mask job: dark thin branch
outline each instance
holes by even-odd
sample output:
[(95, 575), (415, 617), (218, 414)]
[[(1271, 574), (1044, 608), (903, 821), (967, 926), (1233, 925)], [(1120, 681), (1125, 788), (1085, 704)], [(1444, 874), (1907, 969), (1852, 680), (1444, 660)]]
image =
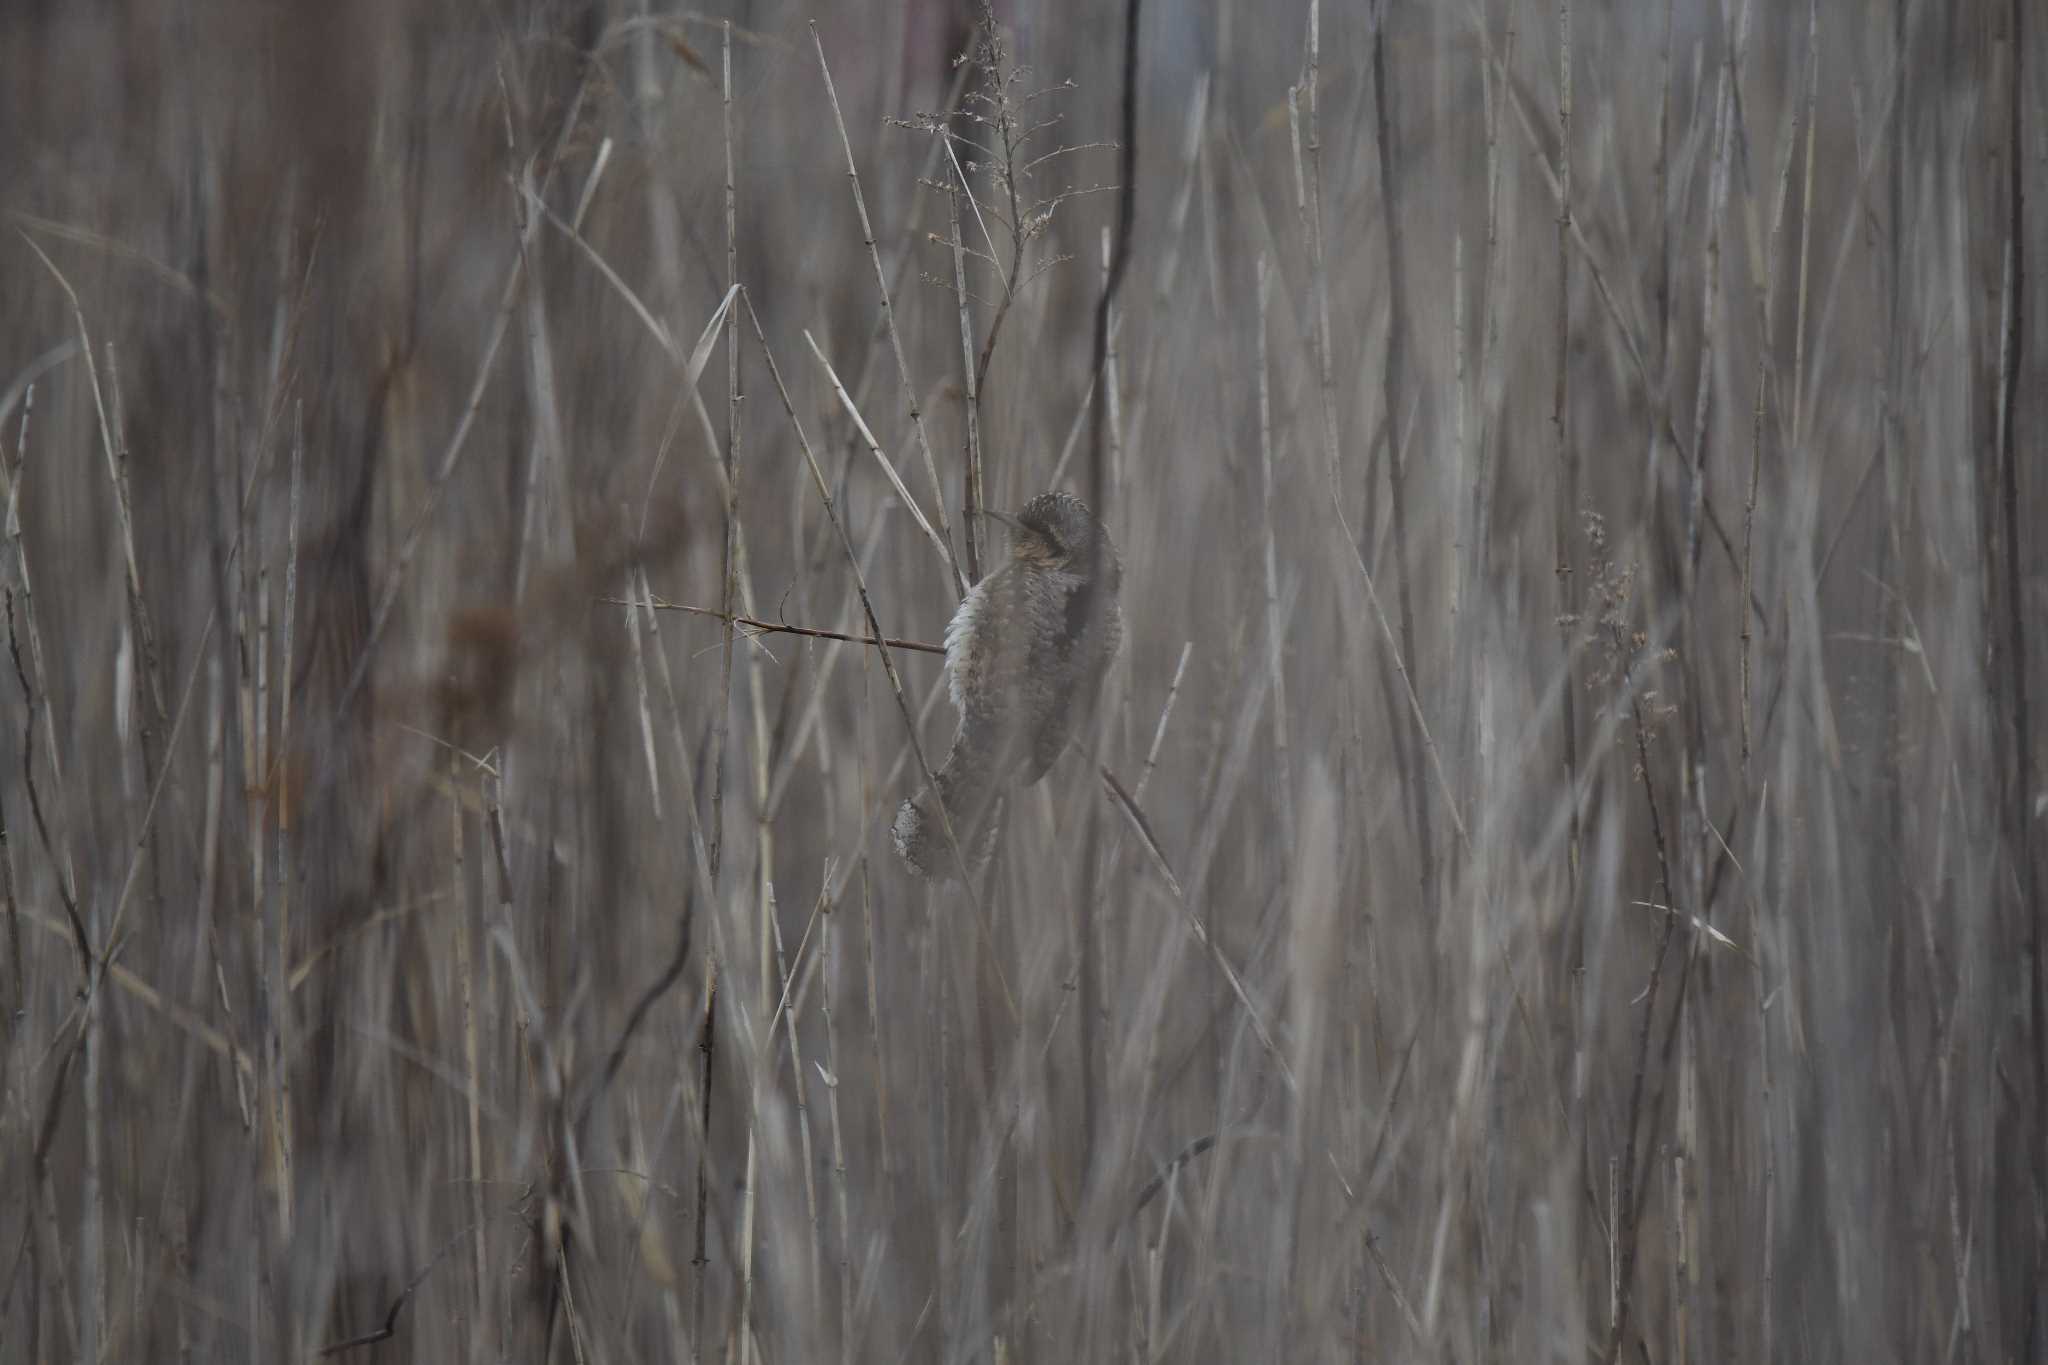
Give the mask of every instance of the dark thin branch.
[[(1107, 432), (1111, 398), (1105, 388), (1112, 306), (1128, 268), (1137, 182), (1137, 95), (1138, 41), (1141, 0), (1126, 0), (1121, 99), (1118, 207), (1106, 277), (1095, 313), (1089, 387), (1095, 398), (1090, 407), (1091, 434), (1088, 502), (1104, 526), (1110, 525)], [(1074, 927), (1079, 950), (1080, 1001), (1079, 1040), (1083, 1086), (1081, 1128), (1085, 1170), (1095, 1177), (1100, 1086), (1096, 1034), (1100, 1013), (1099, 957), (1092, 888), (1085, 884), (1099, 864), (1101, 823), (1092, 804), (1086, 814), (1081, 867), (1083, 881), (1073, 905)], [(1105, 715), (1097, 715), (1097, 725), (1106, 724)], [(1103, 609), (1099, 596), (1093, 610)]]
[(2044, 1182), (2048, 1182), (2048, 1029), (2048, 969), (2043, 962), (2043, 916), (2038, 861), (2034, 847), (2032, 806), (2035, 792), (2019, 540), (2019, 480), (2016, 434), (2026, 312), (2024, 167), (2026, 162), (2023, 120), (2026, 0), (2012, 0), (2008, 149), (2007, 154), (2010, 264), (2009, 309), (2004, 343), (2001, 447), (2001, 489), (2014, 765), (2011, 798), (2024, 920), (2030, 945), (2030, 1018), (2035, 1086), (2035, 1182), (2037, 1237)]
[(24, 666), (14, 622), (14, 593), (10, 587), (5, 593), (9, 650), (26, 708), (22, 745), (24, 778), (33, 818), (41, 843), (55, 870), (55, 880), (74, 938), (74, 945), (79, 956), (81, 973), (90, 981), (94, 954), (62, 862), (54, 845), (33, 773), (33, 735), (37, 701)]
[[(1111, 309), (1127, 269), (1134, 218), (1137, 177), (1137, 79), (1140, 0), (1127, 0), (1122, 75), (1118, 209), (1107, 276), (1096, 310), (1090, 375), (1099, 390), (1106, 370)], [(1109, 403), (1097, 402), (1092, 409), (1090, 504), (1097, 517), (1108, 524), (1105, 428)]]
[(1172, 1176), (1199, 1156), (1212, 1149), (1220, 1138), (1220, 1133), (1210, 1133), (1187, 1144), (1163, 1165), (1139, 1192), (1134, 1201), (1131, 1216), (1136, 1217), (1160, 1191)]
[(398, 1317), (413, 1295), (453, 1248), (468, 1238), (481, 1224), (481, 1220), (472, 1222), (445, 1243), (441, 1247), (402, 1289), (392, 1302), (380, 1327), (372, 1331), (321, 1347), (315, 1353), (316, 1358), (326, 1358), (391, 1339), (396, 1333)]
[[(721, 632), (720, 701), (714, 720), (708, 866), (714, 895), (721, 867), (724, 830), (723, 808), (735, 630), (730, 619), (738, 589), (738, 552), (741, 511), (739, 468), (744, 397), (741, 381), (738, 309), (728, 309), (726, 320), (728, 410), (725, 445), (722, 454), (725, 491), (722, 550), (722, 610), (726, 615), (726, 629)], [(722, 123), (724, 158), (724, 218), (728, 289), (738, 289), (736, 211), (733, 141), (731, 25), (727, 21), (722, 30)]]
[[(698, 1041), (701, 1072), (698, 1148), (695, 1187), (696, 1200), (692, 1265), (698, 1273), (694, 1277), (693, 1318), (702, 1323), (703, 1266), (708, 1265), (707, 1213), (709, 1200), (708, 1159), (712, 1114), (712, 1075), (715, 1061), (716, 1027), (717, 964), (715, 954), (707, 976), (707, 988)], [(698, 1358), (693, 1351), (693, 1365)]]
[[(730, 622), (734, 626), (763, 634), (779, 634), (864, 644), (872, 646), (879, 644), (892, 648), (942, 655), (946, 652), (944, 646), (893, 637), (883, 637), (878, 641), (874, 635), (861, 635), (769, 622), (738, 614), (730, 615), (714, 609), (670, 602), (658, 598), (653, 601), (654, 609), (678, 611)], [(623, 599), (608, 597), (600, 599), (610, 604), (632, 606)]]
[[(1400, 229), (1399, 171), (1391, 131), (1386, 54), (1386, 11), (1383, 3), (1374, 21), (1373, 62), (1375, 129), (1381, 184), (1389, 301), (1389, 335), (1384, 357), (1383, 403), (1388, 422), (1388, 470), (1402, 653), (1411, 674), (1419, 669), (1407, 547), (1406, 471), (1403, 434), (1393, 426), (1394, 415), (1402, 412), (1407, 390), (1401, 362), (1407, 350), (1405, 301), (1401, 286), (1408, 269)], [(1419, 855), (1423, 894), (1427, 903), (1436, 904), (1436, 874), (1433, 824), (1423, 777), (1423, 723), (1419, 712), (1410, 714), (1406, 734), (1408, 749), (1406, 768), (1415, 777), (1408, 787)], [(1312, 163), (1319, 167), (1319, 121), (1313, 51), (1309, 82), (1309, 151)], [(1317, 169), (1316, 213), (1321, 213), (1320, 173)]]
[(671, 990), (686, 969), (692, 943), (693, 914), (695, 901), (695, 883), (686, 880), (684, 903), (681, 910), (679, 935), (675, 952), (659, 976), (647, 988), (633, 1007), (596, 1083), (578, 1109), (574, 1127), (580, 1131), (587, 1122), (592, 1111), (621, 1068), (634, 1038), (655, 1004)]

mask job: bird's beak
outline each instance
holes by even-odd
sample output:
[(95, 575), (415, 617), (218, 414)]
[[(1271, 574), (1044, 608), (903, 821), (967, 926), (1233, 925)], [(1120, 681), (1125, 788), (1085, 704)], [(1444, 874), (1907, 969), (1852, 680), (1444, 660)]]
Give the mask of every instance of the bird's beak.
[(1008, 513), (996, 510), (991, 508), (985, 507), (978, 509), (981, 515), (997, 520), (1019, 531), (1029, 531), (1018, 518)]

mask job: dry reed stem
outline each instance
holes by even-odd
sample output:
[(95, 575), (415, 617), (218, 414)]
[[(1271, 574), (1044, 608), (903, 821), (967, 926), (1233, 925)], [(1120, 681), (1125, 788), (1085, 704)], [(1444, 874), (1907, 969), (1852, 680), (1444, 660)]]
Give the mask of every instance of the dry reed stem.
[(950, 542), (941, 530), (935, 530), (882, 450), (872, 431), (864, 420), (831, 364), (807, 330), (805, 339), (826, 375), (835, 395), (886, 478), (944, 564), (952, 565)]
[(1262, 575), (1266, 621), (1267, 664), (1271, 677), (1276, 784), (1281, 794), (1282, 831), (1288, 847), (1296, 846), (1296, 829), (1283, 656), (1286, 647), (1280, 619), (1278, 557), (1274, 519), (1274, 486), (1269, 363), (1267, 348), (1267, 313), (1269, 274), (1266, 258), (1261, 254), (1255, 264), (1257, 303), (1257, 381), (1260, 475), (1260, 507), (1263, 536)]
[[(1391, 82), (1386, 60), (1386, 4), (1380, 4), (1373, 26), (1373, 74), (1374, 132), (1384, 223), (1382, 236), (1387, 271), (1388, 329), (1382, 372), (1383, 423), (1387, 442), (1390, 516), (1400, 625), (1401, 654), (1408, 669), (1419, 669), (1409, 551), (1406, 435), (1402, 415), (1412, 403), (1404, 360), (1411, 341), (1404, 287), (1410, 269), (1401, 228), (1400, 164), (1392, 132), (1388, 88)], [(1418, 698), (1411, 709), (1407, 758), (1401, 769), (1408, 791), (1424, 902), (1434, 908), (1443, 902), (1429, 800), (1419, 771), (1427, 726)], [(1318, 310), (1327, 318), (1327, 267), (1323, 260), (1323, 210), (1319, 86), (1319, 3), (1311, 0), (1306, 93), (1308, 136), (1306, 145), (1312, 209), (1316, 224), (1317, 290), (1323, 298)], [(1323, 336), (1327, 366), (1328, 331)]]
[[(1572, 547), (1578, 516), (1580, 461), (1572, 441), (1570, 421), (1571, 255), (1568, 242), (1575, 220), (1572, 204), (1572, 17), (1570, 0), (1558, 0), (1558, 171), (1554, 188), (1557, 213), (1558, 292), (1556, 306), (1555, 369), (1551, 417), (1558, 469), (1553, 511), (1553, 547), (1561, 640), (1561, 667), (1567, 683), (1559, 692), (1559, 735), (1564, 751), (1567, 788), (1572, 795), (1566, 861), (1571, 913), (1581, 914), (1582, 815), (1578, 800), (1580, 766), (1573, 625), (1579, 614), (1580, 593), (1574, 573)], [(1502, 89), (1508, 91), (1508, 71), (1502, 66)]]
[[(277, 1171), (280, 1205), (280, 1234), (288, 1239), (292, 1218), (291, 1198), (294, 1148), (291, 1068), (290, 1063), (289, 954), (292, 883), (289, 834), (290, 816), (285, 801), (278, 801), (275, 820), (274, 883), (268, 895), (270, 944), (274, 959), (268, 966), (272, 1008), (268, 1038), (274, 1124), (278, 1135)], [(286, 576), (279, 667), (279, 711), (276, 754), (279, 765), (291, 751), (293, 706), (291, 681), (295, 676), (300, 531), (304, 477), (303, 404), (294, 404), (292, 457), (287, 502)], [(479, 1084), (472, 1068), (472, 1089)], [(472, 1217), (480, 1216), (480, 1209), (472, 1208)]]
[[(1759, 294), (1757, 309), (1760, 325), (1750, 467), (1744, 513), (1740, 600), (1746, 602), (1753, 594), (1753, 548), (1768, 391), (1767, 378), (1776, 377), (1772, 362), (1773, 318), (1783, 213), (1789, 189), (1792, 156), (1797, 140), (1797, 122), (1786, 140), (1772, 213), (1768, 264), (1757, 282)], [(1741, 736), (1740, 767), (1744, 785), (1748, 787), (1751, 756), (1752, 629), (1750, 613), (1744, 612), (1738, 640), (1740, 687), (1739, 715)], [(1807, 96), (1805, 110), (1808, 185), (1811, 179), (1814, 138), (1813, 111), (1818, 72), (1817, 5), (1809, 1)], [(1802, 270), (1806, 233), (1802, 224)]]
[[(461, 119), (408, 124), (372, 86), (380, 134), (245, 209), (296, 140), (201, 113), (187, 152), (168, 161), (169, 213), (140, 221), (117, 190), (80, 290), (97, 344), (105, 426), (86, 376), (36, 385), (44, 461), (17, 484), (37, 638), (15, 617), (24, 670), (36, 679), (26, 745), (53, 847), (74, 845), (79, 936), (62, 906), (69, 859), (45, 860), (20, 767), (8, 801), (17, 1030), (0, 1131), (34, 1149), (0, 1271), (15, 1286), (9, 1325), (31, 1351), (113, 1355), (166, 1336), (308, 1349), (374, 1326), (445, 1236), (470, 1241), (397, 1317), (391, 1344), (350, 1354), (445, 1350), (520, 1315), (539, 1333), (552, 1292), (564, 1359), (618, 1360), (626, 1342), (718, 1354), (740, 1285), (739, 1112), (697, 1117), (712, 1092), (755, 1081), (761, 1093), (751, 1324), (733, 1332), (731, 1357), (990, 1354), (1019, 1361), (1115, 1340), (1144, 1358), (1599, 1353), (1626, 1310), (1625, 1352), (1705, 1361), (1720, 1352), (1770, 1358), (1786, 1313), (1815, 1341), (1893, 1340), (1916, 1357), (2023, 1350), (2026, 1286), (1990, 1250), (2035, 1239), (2025, 1170), (1988, 1161), (1970, 1100), (1988, 1076), (2023, 1148), (2033, 1139), (2031, 1025), (1980, 1003), (2028, 990), (2027, 924), (2016, 909), (2007, 478), (2019, 535), (2042, 492), (2025, 464), (2039, 255), (2007, 214), (2009, 94), (2022, 117), (2041, 86), (2040, 23), (2028, 8), (2019, 82), (2004, 5), (1975, 20), (1904, 0), (1846, 48), (1796, 7), (1759, 7), (1756, 53), (1718, 109), (1727, 25), (1710, 6), (1571, 7), (1568, 147), (1559, 145), (1553, 0), (1482, 1), (1476, 36), (1460, 13), (1386, 6), (1391, 146), (1408, 277), (1407, 399), (1379, 394), (1384, 305), (1370, 76), (1339, 82), (1334, 53), (1361, 68), (1372, 10), (1332, 8), (1313, 132), (1299, 33), (1227, 0), (1194, 45), (1148, 45), (1145, 112), (1156, 134), (1180, 132), (1180, 163), (1139, 179), (1135, 269), (1111, 323), (1119, 381), (1107, 390), (1075, 364), (1097, 280), (1092, 271), (1014, 311), (998, 371), (973, 367), (979, 433), (999, 506), (1007, 452), (1084, 449), (1081, 423), (1114, 423), (1131, 458), (1123, 487), (1131, 694), (1151, 699), (1111, 716), (1137, 814), (1107, 815), (1104, 856), (1077, 874), (1058, 783), (1031, 793), (1018, 854), (982, 889), (1025, 1021), (1013, 1033), (972, 998), (966, 943), (943, 960), (950, 980), (919, 975), (917, 909), (878, 834), (917, 767), (864, 654), (888, 647), (921, 714), (938, 695), (870, 628), (774, 421), (744, 434), (746, 516), (675, 545), (711, 625), (681, 628), (657, 606), (650, 576), (613, 571), (587, 588), (631, 603), (633, 642), (603, 630), (524, 671), (503, 750), (421, 756), (402, 710), (416, 688), (375, 689), (379, 831), (389, 881), (325, 942), (323, 859), (348, 850), (235, 779), (282, 791), (282, 756), (328, 720), (279, 684), (312, 658), (278, 562), (287, 484), (279, 453), (303, 444), (306, 516), (331, 493), (322, 453), (363, 438), (378, 462), (363, 548), (372, 605), (458, 415), (504, 274), (489, 147), (463, 160)], [(661, 393), (690, 338), (650, 350), (691, 283), (718, 275), (720, 159), (677, 155), (723, 96), (709, 35), (719, 30), (651, 15), (608, 26), (589, 57), (547, 36), (498, 44), (517, 83), (552, 110), (626, 42), (658, 77), (582, 105), (575, 157), (623, 129), (632, 182), (591, 201), (591, 236), (531, 252), (519, 365), (493, 376), (370, 677), (436, 658), (445, 567), (526, 567), (564, 535), (604, 534), (609, 489), (668, 474), (679, 438), (691, 508), (718, 508), (728, 442), (697, 392)], [(732, 183), (792, 341), (808, 324), (835, 361), (856, 407), (873, 413), (895, 363), (853, 232), (819, 234), (802, 214), (830, 202), (836, 148), (812, 186), (775, 173), (831, 133), (824, 109), (755, 97), (754, 64), (735, 71)], [(1681, 638), (1661, 564), (1641, 650), (1664, 660), (1575, 703), (1580, 770), (1567, 793), (1555, 769), (1560, 693), (1603, 671), (1575, 636), (1580, 676), (1529, 666), (1555, 651), (1550, 566), (1557, 456), (1545, 416), (1561, 410), (1626, 559), (1693, 541), (1703, 555)], [(265, 1278), (277, 1248), (276, 1159), (254, 1128), (314, 1041), (261, 1002), (316, 978), (348, 982), (369, 1143), (335, 1194), (390, 1190), (392, 1207), (352, 1211), (353, 1244), (306, 1250), (289, 1284)], [(1012, 280), (1000, 187), (949, 206), (914, 190), (916, 162), (971, 177), (1001, 159), (885, 137), (860, 172), (874, 226), (953, 230), (956, 297), (916, 292), (879, 250), (911, 366), (944, 375), (994, 310), (958, 296), (979, 259)], [(807, 876), (833, 855), (812, 946), (771, 970), (799, 1022), (807, 992), (825, 988), (803, 1059), (836, 1106), (829, 1185), (806, 1207), (791, 1093), (750, 1057), (767, 871)], [(1057, 902), (1083, 877), (1104, 903), (1102, 1159), (1114, 1204), (1165, 1170), (1152, 1206), (1107, 1248), (1070, 1256), (1075, 991), (1056, 991), (1070, 920)], [(764, 703), (730, 715), (725, 756), (752, 776), (723, 835), (725, 900), (601, 1094), (591, 1065), (633, 1007), (675, 925), (677, 893), (700, 886), (718, 641), (730, 637)], [(1289, 441), (1321, 449), (1320, 360), (1335, 386), (1343, 533), (1377, 585), (1391, 550), (1385, 486), (1359, 522), (1361, 485), (1403, 454), (1419, 653), (1308, 531), (1331, 484), (1289, 490)], [(527, 1234), (469, 1187), (440, 1190), (394, 1161), (392, 1123), (439, 1115), (433, 1150), (459, 1178), (470, 1108), (493, 1151), (560, 1176), (524, 1210), (573, 1233), (570, 1260), (534, 1263), (533, 1308), (506, 1277)], [(99, 483), (109, 434), (132, 475), (138, 566), (174, 662), (196, 646), (210, 673), (173, 754), (127, 733), (153, 684), (120, 597), (118, 510)], [(1302, 957), (1281, 804), (1305, 800), (1302, 741), (1328, 752), (1349, 844), (1331, 891), (1346, 914), (1324, 979)], [(843, 455), (817, 452), (879, 611), (892, 588), (929, 575), (923, 537), (887, 512), (838, 399), (815, 402)], [(500, 884), (547, 1019), (521, 1006), (496, 953), (418, 915), (455, 857)], [(512, 1105), (498, 1082), (544, 1091), (549, 1067), (514, 1027), (546, 1027), (575, 1099), (608, 1110), (576, 1138), (649, 1173), (641, 1198), (563, 1184), (558, 1102)], [(1122, 860), (1141, 818), (1252, 998), (1304, 1097), (1279, 1082), (1216, 965), (1173, 949), (1171, 893)], [(833, 69), (851, 123), (957, 80), (906, 10), (875, 61)], [(1410, 803), (1444, 790), (1470, 841), (1440, 847), (1447, 917), (1398, 915)], [(1709, 214), (1745, 253), (1721, 287), (1705, 441), (1695, 441)], [(1115, 12), (1033, 26), (1019, 57), (1114, 64)], [(1264, 217), (1307, 197), (1309, 144), (1321, 144), (1329, 343), (1300, 227)], [(313, 231), (307, 203), (330, 218), (298, 355), (291, 246), (281, 268), (249, 242)], [(463, 68), (432, 27), (360, 53), (377, 83)], [(700, 1086), (690, 1058), (703, 970), (722, 969), (728, 1071)], [(1782, 1215), (1870, 1175), (1897, 1195), (1848, 1208), (1845, 1237), (1816, 1243)], [(124, 144), (95, 129), (58, 183), (30, 165), (22, 198), (87, 194)], [(384, 335), (423, 329), (364, 434), (356, 367)], [(59, 366), (79, 348), (54, 288), (14, 351)], [(697, 1233), (716, 1264), (657, 1266), (656, 1245), (688, 1219), (692, 1166), (705, 1176)], [(376, 1298), (321, 1320), (363, 1259), (412, 1255)], [(391, 148), (435, 146), (423, 207), (410, 180), (396, 205), (374, 199), (392, 183)], [(1092, 248), (1107, 205), (1061, 213), (1046, 255)], [(758, 66), (800, 91), (817, 42), (767, 42)], [(867, 920), (867, 1000), (832, 922), (859, 898)], [(75, 941), (111, 1047), (90, 1084)], [(147, 858), (118, 937), (101, 933), (121, 862)], [(1667, 960), (1640, 1043), (1647, 953), (1661, 925), (1687, 957)], [(517, 773), (516, 905), (494, 791)], [(158, 774), (173, 767), (152, 842), (123, 845)], [(158, 882), (209, 903), (179, 934), (156, 911)], [(1414, 703), (1442, 743), (1400, 781)], [(1257, 376), (1252, 257), (1265, 255), (1269, 333)], [(1548, 354), (1560, 321), (1570, 347), (1569, 401), (1558, 405)], [(214, 449), (213, 478), (181, 483), (163, 457)], [(1795, 1129), (1831, 1156), (1818, 1175), (1777, 1152)], [(1577, 924), (1556, 914), (1580, 813)], [(196, 261), (197, 281), (158, 283), (125, 262)], [(1628, 733), (1683, 700), (1691, 733)], [(302, 1150), (295, 1238), (305, 1237), (315, 1154)], [(1874, 1036), (1873, 1076), (1841, 1068), (1841, 1047)], [(98, 1253), (86, 1253), (87, 1165), (97, 1165)], [(1296, 79), (1297, 184), (1278, 94)], [(1923, 1274), (1884, 1232), (1926, 1229)], [(618, 1295), (599, 1262), (616, 1246), (637, 1254)], [(954, 388), (921, 386), (935, 443)], [(471, 1313), (476, 1243), (498, 1284)], [(1617, 1139), (1640, 1055), (1640, 1129)], [(1808, 1058), (1845, 1085), (1787, 1088)], [(483, 1033), (474, 1068), (458, 1051), (466, 1007)], [(0, 381), (0, 419), (19, 411), (29, 383)], [(1875, 1286), (1876, 1313), (1851, 1311), (1842, 1285)], [(1854, 996), (1875, 969), (1905, 994)], [(1542, 1271), (1516, 1292), (1518, 1246)], [(624, 333), (601, 324), (616, 299), (633, 317)]]
[[(834, 906), (825, 905), (820, 923), (820, 958), (823, 964), (820, 1005), (826, 1033), (825, 1059), (817, 1066), (826, 1090), (831, 1141), (832, 1183), (838, 1226), (838, 1254), (840, 1354), (841, 1365), (851, 1365), (855, 1352), (853, 1324), (853, 1294), (850, 1246), (852, 1233), (847, 1186), (847, 1161), (839, 1094), (841, 1061), (831, 990), (834, 968), (832, 937)], [(820, 882), (829, 886), (833, 879), (828, 863)]]
[[(727, 353), (728, 420), (723, 452), (724, 494), (721, 608), (728, 618), (733, 614), (737, 569), (737, 538), (740, 521), (739, 458), (743, 396), (741, 392), (738, 317), (729, 308), (724, 312)], [(714, 887), (719, 880), (724, 832), (723, 802), (727, 732), (730, 717), (734, 630), (729, 618), (721, 635), (719, 706), (713, 720), (711, 814), (708, 858)], [(721, 27), (721, 104), (725, 176), (724, 214), (728, 299), (738, 290), (736, 204), (733, 143), (731, 26), (729, 21)]]
[[(957, 560), (953, 555), (945, 499), (896, 322), (888, 286), (836, 90), (814, 20), (808, 26), (846, 163), (847, 174), (861, 226), (863, 240), (873, 267), (886, 332), (890, 342), (917, 443), (932, 484), (942, 548), (953, 579), (956, 597), (965, 595), (965, 586)], [(862, 426), (871, 447), (879, 453), (879, 447)], [(842, 400), (851, 409), (851, 399), (842, 396)], [(915, 501), (905, 499), (915, 509)]]
[[(953, 168), (954, 180), (948, 187), (949, 237), (962, 355), (962, 411), (964, 426), (965, 492), (963, 526), (967, 557), (966, 578), (977, 583), (982, 576), (978, 514), (985, 498), (983, 456), (980, 422), (980, 392), (966, 274), (966, 249), (962, 239), (959, 200), (965, 194), (981, 222), (980, 208), (967, 186), (965, 173), (951, 144), (951, 136), (942, 130), (940, 138)], [(982, 223), (983, 236), (988, 237), (986, 222)], [(1010, 285), (1006, 276), (1003, 281), (1006, 293)], [(994, 247), (990, 241), (991, 261)]]

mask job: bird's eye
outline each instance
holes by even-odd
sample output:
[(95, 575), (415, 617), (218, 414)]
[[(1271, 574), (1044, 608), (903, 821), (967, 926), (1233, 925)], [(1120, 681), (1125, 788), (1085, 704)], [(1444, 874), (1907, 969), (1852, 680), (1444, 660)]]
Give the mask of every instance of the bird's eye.
[(1055, 532), (1049, 527), (1035, 522), (1027, 521), (1018, 524), (1028, 539), (1034, 540), (1045, 547), (1048, 552), (1055, 556), (1065, 553), (1064, 547)]

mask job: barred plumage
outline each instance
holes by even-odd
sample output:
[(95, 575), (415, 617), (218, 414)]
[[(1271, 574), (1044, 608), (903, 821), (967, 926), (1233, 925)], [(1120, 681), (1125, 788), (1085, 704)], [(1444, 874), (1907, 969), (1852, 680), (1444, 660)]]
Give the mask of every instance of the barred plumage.
[[(1105, 530), (1080, 498), (1051, 491), (1032, 499), (1011, 522), (1013, 531), (1008, 561), (977, 584), (959, 606), (945, 633), (948, 690), (961, 718), (949, 755), (935, 774), (937, 790), (969, 862), (979, 865), (992, 849), (995, 809), (1004, 790), (1037, 782), (1054, 763), (1121, 642), (1121, 562)], [(943, 876), (954, 861), (929, 789), (901, 803), (892, 833), (897, 850), (919, 876)]]

